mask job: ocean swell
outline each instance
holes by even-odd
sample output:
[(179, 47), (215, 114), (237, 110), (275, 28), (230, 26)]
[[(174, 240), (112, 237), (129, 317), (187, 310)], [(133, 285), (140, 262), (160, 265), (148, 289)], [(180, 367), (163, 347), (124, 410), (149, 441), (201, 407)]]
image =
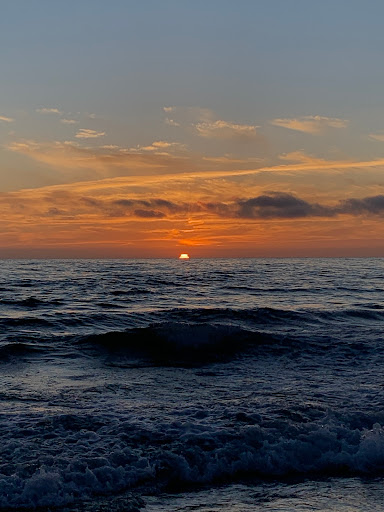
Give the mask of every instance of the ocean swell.
[(257, 335), (241, 328), (226, 325), (204, 324), (193, 324), (177, 322), (166, 322), (151, 325), (147, 327), (130, 329), (126, 330), (82, 337), (78, 342), (83, 347), (101, 348), (110, 353), (119, 354), (132, 354), (147, 357), (161, 365), (176, 364), (193, 365), (197, 363), (204, 363), (223, 359), (243, 350), (251, 341), (256, 342)]

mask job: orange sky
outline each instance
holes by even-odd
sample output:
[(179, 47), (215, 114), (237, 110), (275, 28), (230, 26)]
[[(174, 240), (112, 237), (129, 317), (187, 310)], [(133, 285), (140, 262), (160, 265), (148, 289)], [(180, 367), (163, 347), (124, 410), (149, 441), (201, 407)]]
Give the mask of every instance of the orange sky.
[[(375, 182), (380, 179), (383, 163), (379, 162), (319, 162), (270, 167), (244, 171), (199, 171), (113, 177), (99, 176), (99, 179), (6, 192), (1, 195), (1, 245), (4, 257), (100, 257), (173, 257), (186, 250), (195, 257), (358, 255), (381, 255), (384, 247), (384, 227), (381, 217), (384, 201), (380, 195), (381, 189)], [(49, 165), (62, 169), (62, 159), (71, 158), (72, 147), (68, 155), (54, 160), (51, 154)]]

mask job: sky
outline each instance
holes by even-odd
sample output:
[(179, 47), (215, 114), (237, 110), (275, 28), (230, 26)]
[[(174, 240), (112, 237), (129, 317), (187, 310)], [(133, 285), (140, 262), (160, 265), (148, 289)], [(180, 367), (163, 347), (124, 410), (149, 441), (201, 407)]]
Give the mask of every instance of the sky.
[(0, 23), (0, 258), (87, 258), (176, 257), (184, 251), (192, 257), (357, 257), (384, 256), (384, 68), (382, 64), (384, 4), (381, 0), (203, 0), (65, 0), (2, 0)]

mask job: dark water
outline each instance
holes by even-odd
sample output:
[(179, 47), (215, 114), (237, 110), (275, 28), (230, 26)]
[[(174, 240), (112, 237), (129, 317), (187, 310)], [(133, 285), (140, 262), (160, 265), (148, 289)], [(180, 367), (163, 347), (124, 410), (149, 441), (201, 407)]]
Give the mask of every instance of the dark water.
[(230, 260), (2, 261), (0, 284), (0, 510), (29, 509), (88, 511), (264, 511), (384, 511), (384, 343), (384, 259), (319, 259), (255, 260)]

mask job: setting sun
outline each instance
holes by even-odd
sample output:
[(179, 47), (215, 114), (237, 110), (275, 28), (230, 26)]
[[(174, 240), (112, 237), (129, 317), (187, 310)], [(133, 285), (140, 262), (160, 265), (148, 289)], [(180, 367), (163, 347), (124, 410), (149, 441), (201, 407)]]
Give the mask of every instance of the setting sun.
[(182, 253), (181, 255), (180, 253), (179, 259), (190, 259), (189, 255), (186, 253)]

